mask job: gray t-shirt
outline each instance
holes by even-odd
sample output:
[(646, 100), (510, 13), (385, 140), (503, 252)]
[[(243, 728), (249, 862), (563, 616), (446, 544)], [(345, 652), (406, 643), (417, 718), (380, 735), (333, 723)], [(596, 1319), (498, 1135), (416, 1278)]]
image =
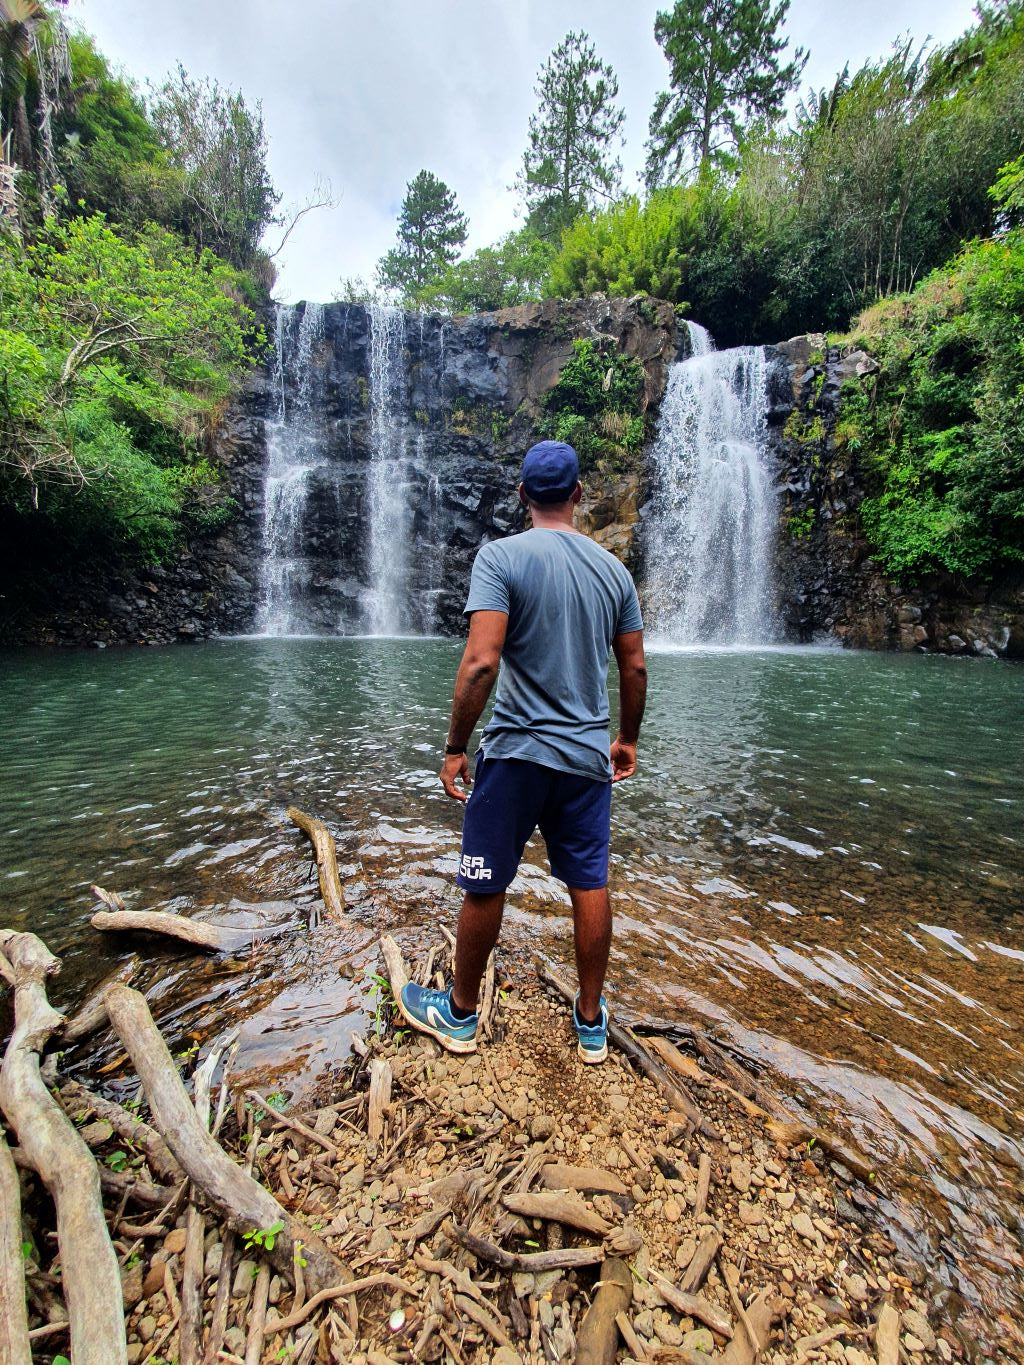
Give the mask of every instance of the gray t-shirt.
[(614, 636), (643, 629), (635, 587), (628, 571), (615, 557), (582, 534), (537, 528), (482, 546), (474, 561), (465, 615), (481, 609), (506, 612), (509, 618), (492, 716), (483, 733), (482, 747), (486, 757), (517, 758), (600, 780), (611, 779), (607, 669)]

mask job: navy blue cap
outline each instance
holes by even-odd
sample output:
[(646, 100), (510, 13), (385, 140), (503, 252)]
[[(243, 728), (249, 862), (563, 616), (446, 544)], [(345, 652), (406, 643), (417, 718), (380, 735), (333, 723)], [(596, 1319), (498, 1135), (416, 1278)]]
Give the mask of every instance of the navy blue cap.
[(521, 478), (528, 499), (539, 504), (553, 504), (567, 501), (572, 495), (580, 476), (578, 457), (574, 449), (565, 442), (546, 440), (533, 445), (527, 452), (523, 462)]

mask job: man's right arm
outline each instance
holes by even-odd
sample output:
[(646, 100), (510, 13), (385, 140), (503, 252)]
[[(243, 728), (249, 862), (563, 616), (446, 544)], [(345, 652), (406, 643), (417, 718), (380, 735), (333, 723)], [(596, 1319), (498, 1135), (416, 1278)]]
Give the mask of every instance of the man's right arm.
[(620, 688), (619, 732), (610, 749), (610, 755), (613, 771), (612, 781), (616, 782), (632, 776), (636, 769), (636, 747), (646, 699), (647, 678), (642, 629), (615, 635), (612, 646), (619, 674)]

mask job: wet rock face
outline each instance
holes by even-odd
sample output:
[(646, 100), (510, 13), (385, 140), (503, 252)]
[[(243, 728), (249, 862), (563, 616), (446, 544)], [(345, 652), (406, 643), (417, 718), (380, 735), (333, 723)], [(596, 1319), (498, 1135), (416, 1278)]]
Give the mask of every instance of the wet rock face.
[(787, 637), (799, 642), (830, 637), (855, 648), (933, 651), (982, 657), (1024, 658), (1024, 572), (1005, 576), (1000, 582), (966, 584), (949, 576), (936, 576), (910, 588), (887, 577), (872, 557), (856, 512), (867, 490), (858, 455), (837, 439), (842, 383), (872, 374), (877, 364), (862, 351), (844, 355), (836, 348), (827, 348), (825, 336), (808, 334), (771, 348), (776, 358), (769, 396), (770, 430), (783, 508), (777, 546), (777, 574), (780, 614)]
[[(406, 550), (410, 598), (417, 600), (416, 628), (459, 633), (472, 558), (480, 544), (522, 528), (525, 521), (515, 488), (522, 454), (536, 438), (543, 396), (557, 381), (577, 339), (608, 340), (645, 365), (644, 407), (656, 410), (678, 342), (672, 305), (647, 299), (597, 299), (536, 303), (461, 319), (409, 314), (405, 320), (402, 355), (401, 476), (408, 514)], [(8, 639), (61, 643), (165, 642), (252, 631), (259, 625), (264, 553), (265, 482), (268, 430), (278, 414), (281, 380), (273, 363), (254, 371), (215, 436), (213, 452), (239, 512), (218, 535), (197, 539), (171, 567), (130, 572), (116, 585), (100, 571), (50, 585), (2, 627)], [(333, 304), (323, 307), (322, 330), (308, 356), (318, 468), (309, 481), (296, 551), (302, 562), (302, 611), (309, 628), (327, 633), (360, 628), (365, 592), (372, 586), (368, 552), (369, 486), (373, 439), (370, 318), (362, 305)], [(592, 481), (585, 504), (586, 524), (609, 549), (629, 561), (637, 515), (637, 476)], [(286, 407), (296, 400), (300, 376), (286, 365), (283, 380)]]

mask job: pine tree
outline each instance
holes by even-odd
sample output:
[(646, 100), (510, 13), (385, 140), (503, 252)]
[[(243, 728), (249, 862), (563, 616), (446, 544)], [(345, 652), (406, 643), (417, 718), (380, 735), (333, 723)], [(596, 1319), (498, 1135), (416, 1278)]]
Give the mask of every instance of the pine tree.
[(613, 143), (620, 141), (625, 112), (615, 104), (619, 84), (612, 68), (599, 60), (587, 34), (570, 32), (540, 70), (535, 91), (539, 106), (529, 120), (529, 142), (517, 182), (522, 197), (529, 210), (529, 226), (545, 239), (555, 238), (583, 212), (593, 207), (598, 198), (612, 198), (618, 188), (621, 164), (612, 154)]
[(786, 93), (796, 85), (808, 56), (798, 47), (790, 63), (780, 67), (779, 58), (788, 42), (778, 34), (790, 4), (785, 0), (699, 0), (678, 0), (671, 12), (660, 12), (655, 19), (655, 36), (669, 62), (671, 90), (658, 94), (650, 121), (646, 178), (649, 189), (675, 182), (693, 170), (703, 172), (737, 146), (744, 127), (754, 119), (778, 117)]
[(467, 235), (468, 220), (458, 208), (455, 194), (440, 180), (427, 170), (421, 170), (409, 184), (399, 217), (397, 245), (382, 258), (378, 265), (378, 281), (382, 287), (401, 290), (405, 298), (412, 298), (421, 289), (438, 278), (456, 259)]

